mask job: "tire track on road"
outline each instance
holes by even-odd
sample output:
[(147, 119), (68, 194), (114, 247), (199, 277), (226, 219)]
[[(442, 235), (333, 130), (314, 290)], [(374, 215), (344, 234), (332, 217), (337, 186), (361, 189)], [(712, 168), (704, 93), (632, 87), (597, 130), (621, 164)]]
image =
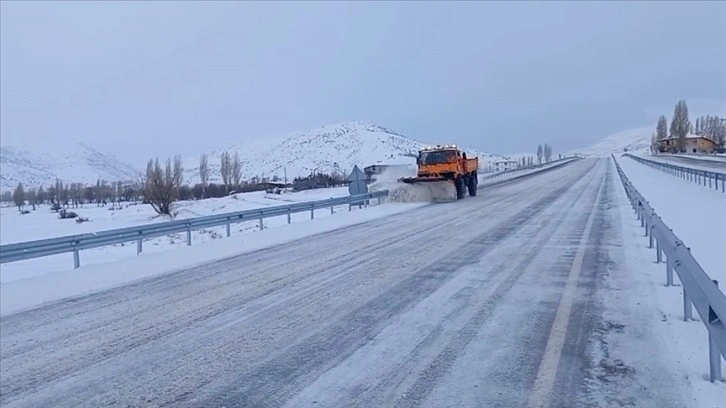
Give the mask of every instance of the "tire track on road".
[[(531, 264), (539, 255), (555, 234), (561, 233), (562, 222), (568, 213), (559, 210), (559, 206), (578, 202), (590, 190), (590, 186), (595, 178), (591, 177), (584, 188), (569, 192), (575, 196), (570, 202), (568, 195), (564, 195), (548, 204), (545, 209), (527, 222), (527, 231), (532, 231), (531, 237), (517, 252), (522, 255), (521, 259), (514, 258), (499, 264), (497, 268), (501, 271), (505, 271), (500, 279), (494, 282), (494, 288), (483, 288), (480, 293), (472, 293), (464, 304), (437, 325), (427, 337), (417, 345), (402, 363), (394, 368), (389, 368), (387, 376), (379, 381), (376, 387), (368, 387), (365, 391), (352, 397), (358, 406), (380, 406), (393, 398), (396, 402), (392, 405), (397, 407), (418, 406), (422, 403), (454, 362), (474, 338), (479, 330)], [(443, 329), (443, 325), (456, 326), (456, 329), (449, 329), (448, 342), (442, 343), (439, 336)], [(539, 224), (532, 223), (535, 218), (544, 220)], [(346, 405), (352, 402), (347, 400), (341, 405)], [(482, 259), (487, 260), (486, 254)]]
[[(349, 356), (388, 324), (388, 320), (404, 312), (454, 278), (458, 270), (474, 259), (478, 259), (543, 211), (552, 202), (572, 188), (572, 184), (567, 184), (546, 195), (508, 219), (501, 222), (490, 232), (481, 235), (464, 246), (457, 257), (444, 259), (436, 262), (397, 284), (353, 311), (298, 343), (290, 346), (236, 381), (239, 386), (219, 391), (218, 395), (229, 395), (220, 399), (201, 401), (202, 405), (229, 406), (275, 406), (280, 405), (311, 382), (320, 374)], [(354, 326), (350, 328), (350, 322), (355, 322)]]

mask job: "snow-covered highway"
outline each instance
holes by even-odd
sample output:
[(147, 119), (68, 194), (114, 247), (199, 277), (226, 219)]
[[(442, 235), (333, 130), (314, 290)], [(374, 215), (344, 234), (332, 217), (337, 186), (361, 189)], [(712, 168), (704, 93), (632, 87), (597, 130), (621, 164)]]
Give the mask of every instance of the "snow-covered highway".
[(636, 303), (631, 294), (644, 294), (624, 243), (622, 190), (610, 159), (583, 159), (545, 173), (479, 191), (479, 195), (456, 203), (437, 204), (166, 275), (4, 316), (0, 322), (0, 404), (4, 407), (69, 406), (299, 407), (392, 406), (452, 407), (693, 406), (683, 400), (685, 386), (666, 360), (654, 326), (661, 316), (647, 297)]

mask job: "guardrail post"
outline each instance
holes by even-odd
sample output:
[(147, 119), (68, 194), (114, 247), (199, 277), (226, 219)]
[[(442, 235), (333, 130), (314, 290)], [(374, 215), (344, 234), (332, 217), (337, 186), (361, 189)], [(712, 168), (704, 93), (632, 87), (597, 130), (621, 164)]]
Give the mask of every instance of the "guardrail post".
[(142, 253), (142, 242), (143, 242), (142, 238), (139, 238), (137, 241), (137, 255)]
[(187, 246), (191, 246), (192, 242), (192, 239), (191, 228), (189, 225), (187, 228)]
[(656, 239), (656, 251), (657, 253), (656, 260), (658, 264), (662, 262), (662, 250), (660, 245), (660, 241)]
[(287, 223), (290, 224), (291, 224), (291, 211), (288, 207), (287, 212)]
[(80, 266), (79, 251), (78, 249), (74, 249), (73, 254), (74, 265), (74, 269), (78, 269)]
[[(710, 371), (710, 381), (713, 382), (722, 380), (721, 363), (721, 355), (715, 338), (711, 335), (709, 330), (709, 349)], [(712, 311), (709, 305), (709, 318), (708, 325), (716, 324), (719, 320), (717, 315)], [(718, 280), (713, 280), (714, 284), (718, 287)]]
[(264, 218), (260, 217), (259, 222), (259, 227), (261, 231), (265, 228), (264, 227), (263, 219)]
[(311, 220), (315, 219), (314, 218), (314, 211), (315, 209), (314, 204), (311, 209)]
[(231, 226), (228, 218), (228, 221), (226, 225), (226, 236), (229, 237), (231, 236)]
[(380, 194), (377, 198), (378, 205), (381, 205), (381, 197)]
[(684, 311), (684, 321), (688, 321), (693, 319), (692, 314), (692, 303), (689, 296), (688, 295), (686, 290), (684, 286), (683, 289)]
[[(646, 221), (645, 219), (645, 232), (644, 232), (646, 237), (650, 236), (650, 226), (647, 219)], [(653, 243), (651, 242), (649, 247), (647, 248), (653, 248)], [(644, 216), (643, 218), (645, 218)]]
[(667, 257), (666, 260), (666, 286), (673, 286), (673, 265), (672, 265), (670, 257)]
[(654, 241), (653, 234), (653, 226), (651, 222), (647, 229), (647, 232), (646, 232), (649, 237), (649, 248), (651, 249), (654, 247), (653, 242)]
[(334, 214), (334, 207), (332, 204), (330, 207), (330, 213), (331, 215)]

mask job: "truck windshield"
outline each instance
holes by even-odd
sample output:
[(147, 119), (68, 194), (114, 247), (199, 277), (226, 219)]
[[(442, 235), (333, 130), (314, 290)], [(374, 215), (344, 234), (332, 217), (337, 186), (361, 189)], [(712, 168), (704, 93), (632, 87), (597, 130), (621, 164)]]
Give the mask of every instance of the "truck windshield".
[(452, 150), (446, 151), (428, 151), (420, 153), (420, 160), (421, 164), (427, 165), (436, 164), (448, 163), (456, 161), (456, 152)]

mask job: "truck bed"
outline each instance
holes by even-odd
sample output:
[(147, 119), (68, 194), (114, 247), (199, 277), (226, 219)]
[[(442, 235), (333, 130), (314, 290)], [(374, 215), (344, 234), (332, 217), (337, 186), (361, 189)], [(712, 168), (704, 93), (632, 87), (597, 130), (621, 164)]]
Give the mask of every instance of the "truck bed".
[(478, 157), (474, 157), (476, 158), (467, 158), (464, 163), (464, 169), (466, 173), (471, 173), (469, 172), (477, 171), (479, 167), (478, 161)]

